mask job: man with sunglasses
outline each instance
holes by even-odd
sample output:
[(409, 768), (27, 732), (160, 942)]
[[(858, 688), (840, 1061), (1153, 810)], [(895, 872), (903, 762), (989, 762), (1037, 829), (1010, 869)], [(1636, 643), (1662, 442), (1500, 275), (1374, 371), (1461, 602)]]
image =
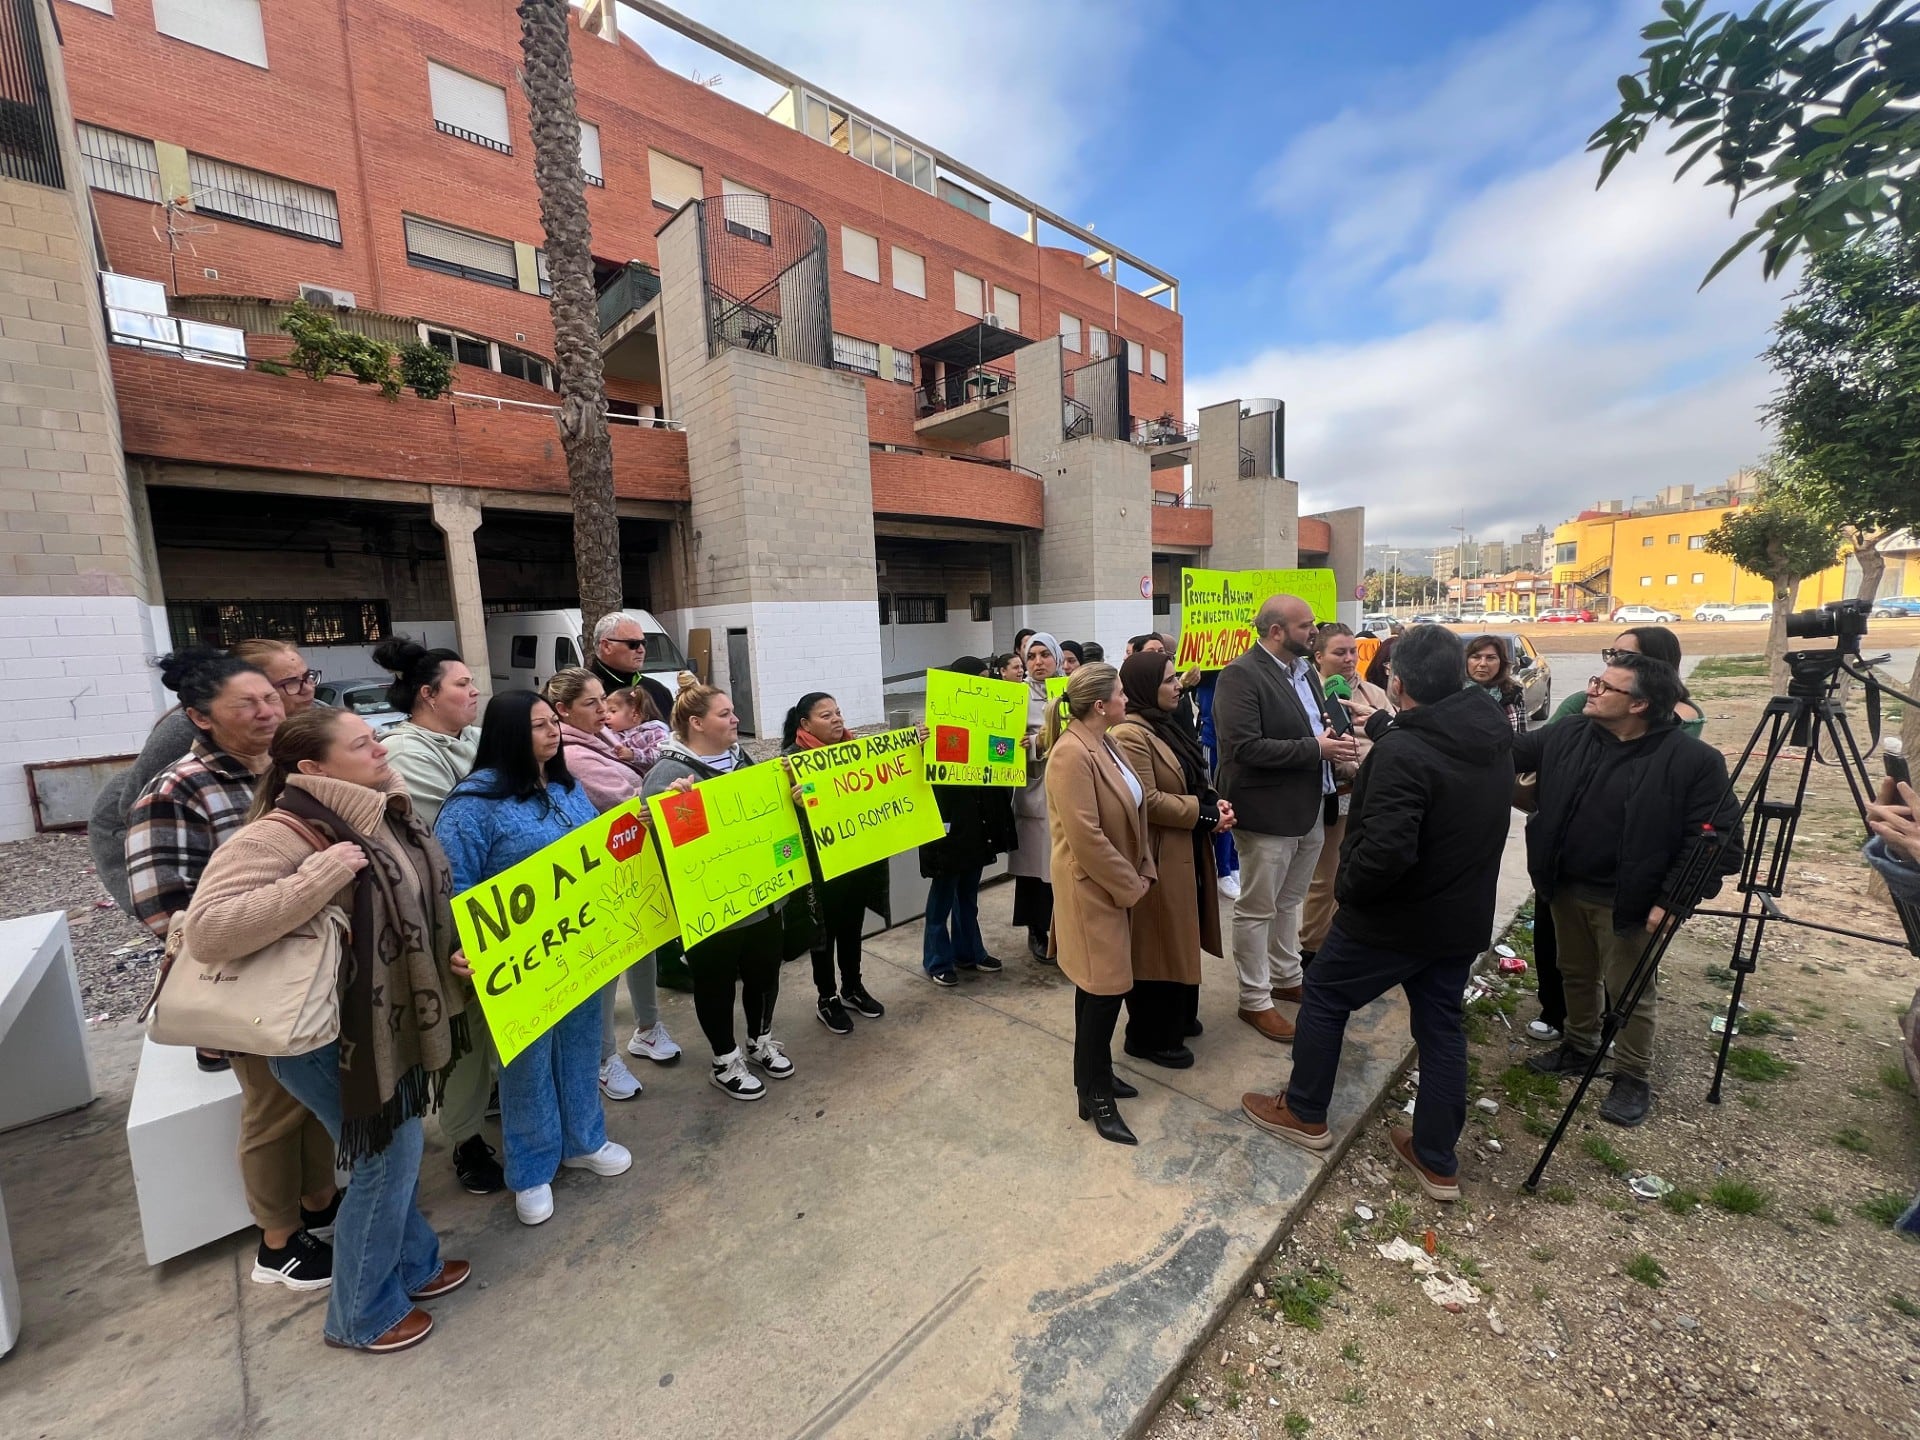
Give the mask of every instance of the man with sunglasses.
[(624, 612), (616, 611), (599, 618), (593, 629), (595, 654), (589, 667), (608, 691), (637, 685), (646, 692), (662, 722), (671, 724), (673, 697), (661, 683), (641, 673), (646, 655), (646, 640), (640, 623)]
[[(1589, 679), (1583, 713), (1515, 737), (1515, 770), (1539, 772), (1539, 804), (1527, 827), (1528, 866), (1540, 904), (1550, 904), (1568, 1010), (1561, 1044), (1526, 1061), (1537, 1072), (1563, 1076), (1582, 1073), (1598, 1047), (1607, 995), (1620, 993), (1664, 914), (1659, 903), (1687, 842), (1709, 822), (1723, 838), (1711, 892), (1740, 864), (1739, 815), (1721, 752), (1684, 732), (1673, 711), (1686, 692), (1673, 665), (1622, 648), (1609, 653), (1604, 671)], [(1612, 1088), (1599, 1113), (1612, 1124), (1635, 1127), (1647, 1117), (1652, 1097), (1650, 1082), (1657, 994), (1650, 984), (1614, 1044)]]

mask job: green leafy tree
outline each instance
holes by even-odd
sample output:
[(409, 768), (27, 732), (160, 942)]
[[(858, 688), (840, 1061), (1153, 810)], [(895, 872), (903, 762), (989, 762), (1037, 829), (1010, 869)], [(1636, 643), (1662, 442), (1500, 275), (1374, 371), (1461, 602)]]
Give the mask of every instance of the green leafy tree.
[(1832, 566), (1838, 559), (1841, 541), (1838, 527), (1799, 498), (1791, 482), (1781, 477), (1792, 465), (1776, 456), (1764, 469), (1760, 499), (1749, 507), (1728, 513), (1706, 539), (1705, 550), (1731, 559), (1739, 568), (1767, 579), (1773, 585), (1772, 619), (1765, 653), (1776, 693), (1785, 693), (1787, 678), (1785, 621), (1801, 581)]
[(1666, 153), (1683, 156), (1676, 179), (1707, 161), (1706, 183), (1731, 190), (1730, 213), (1748, 199), (1765, 203), (1748, 231), (1714, 263), (1703, 284), (1758, 241), (1767, 278), (1779, 276), (1797, 252), (1823, 253), (1858, 235), (1892, 229), (1904, 236), (1920, 234), (1920, 7), (1916, 0), (1884, 0), (1830, 28), (1814, 23), (1826, 0), (1761, 0), (1745, 15), (1721, 10), (1702, 18), (1706, 0), (1663, 0), (1661, 18), (1642, 29), (1644, 67), (1618, 80), (1621, 109), (1591, 136), (1588, 149), (1603, 153), (1600, 184), (1655, 132), (1677, 132)]

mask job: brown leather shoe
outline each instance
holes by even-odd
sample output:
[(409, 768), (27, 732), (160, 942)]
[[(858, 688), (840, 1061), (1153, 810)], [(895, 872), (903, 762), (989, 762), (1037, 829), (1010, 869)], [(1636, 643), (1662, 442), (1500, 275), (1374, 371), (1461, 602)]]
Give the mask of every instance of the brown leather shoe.
[(1272, 1096), (1256, 1092), (1250, 1092), (1242, 1096), (1242, 1109), (1248, 1119), (1261, 1129), (1311, 1151), (1325, 1151), (1333, 1146), (1333, 1138), (1327, 1124), (1310, 1125), (1293, 1114), (1287, 1106), (1284, 1093)]
[(1390, 1130), (1390, 1141), (1395, 1152), (1403, 1163), (1413, 1172), (1423, 1191), (1428, 1197), (1437, 1201), (1452, 1202), (1460, 1199), (1461, 1193), (1457, 1176), (1443, 1176), (1427, 1168), (1417, 1157), (1414, 1151), (1411, 1130), (1404, 1128), (1396, 1127)]
[(1266, 1038), (1276, 1042), (1287, 1043), (1293, 1040), (1295, 1033), (1294, 1025), (1271, 1008), (1256, 1011), (1244, 1009), (1238, 1010), (1238, 1017), (1250, 1025)]
[(471, 1262), (459, 1259), (445, 1260), (440, 1271), (435, 1277), (417, 1291), (410, 1292), (409, 1298), (416, 1302), (437, 1299), (461, 1287), (471, 1277)]
[(1298, 1004), (1303, 1000), (1304, 988), (1303, 984), (1299, 985), (1281, 987), (1277, 986), (1271, 989), (1271, 995), (1277, 1001)]
[(364, 1353), (392, 1353), (410, 1348), (427, 1338), (434, 1327), (434, 1319), (425, 1311), (415, 1307), (398, 1322), (373, 1341), (365, 1345), (355, 1347), (326, 1336), (326, 1343), (335, 1348), (358, 1350)]

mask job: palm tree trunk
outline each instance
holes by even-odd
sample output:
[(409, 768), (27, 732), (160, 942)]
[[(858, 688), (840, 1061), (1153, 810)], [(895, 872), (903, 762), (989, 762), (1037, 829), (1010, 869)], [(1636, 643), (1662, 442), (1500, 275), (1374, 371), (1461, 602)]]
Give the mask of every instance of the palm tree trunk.
[(558, 419), (574, 519), (575, 557), (583, 625), (590, 629), (597, 617), (622, 607), (624, 600), (611, 447), (608, 428), (589, 222), (580, 157), (580, 135), (571, 65), (568, 0), (523, 0), (516, 9), (522, 23), (523, 83), (530, 105), (535, 171), (550, 279), (560, 409)]

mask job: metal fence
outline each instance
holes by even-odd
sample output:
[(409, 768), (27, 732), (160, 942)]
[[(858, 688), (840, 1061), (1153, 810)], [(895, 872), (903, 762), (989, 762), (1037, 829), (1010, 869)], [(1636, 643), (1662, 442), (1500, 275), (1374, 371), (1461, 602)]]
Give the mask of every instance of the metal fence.
[(697, 201), (711, 354), (718, 355), (724, 346), (748, 349), (828, 369), (834, 361), (826, 231), (816, 217), (792, 204), (768, 197), (731, 195)]
[(38, 27), (37, 0), (0, 0), (0, 173), (29, 183), (58, 188), (64, 186), (56, 124)]

